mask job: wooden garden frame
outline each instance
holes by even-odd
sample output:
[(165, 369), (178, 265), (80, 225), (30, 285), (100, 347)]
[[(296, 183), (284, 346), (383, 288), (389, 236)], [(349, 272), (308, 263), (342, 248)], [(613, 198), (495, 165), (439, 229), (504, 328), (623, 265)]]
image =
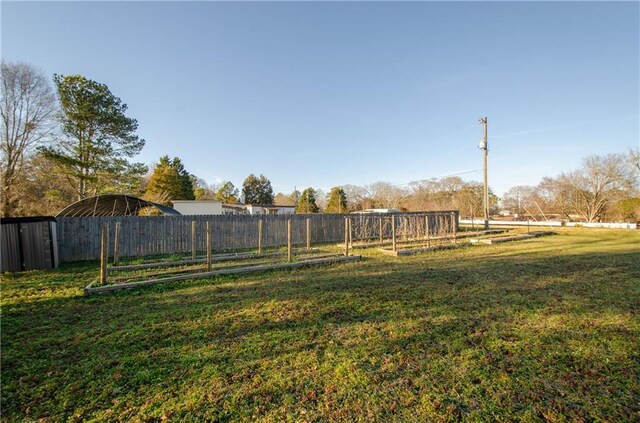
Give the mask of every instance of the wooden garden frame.
[[(102, 225), (100, 242), (101, 248), (100, 275), (97, 281), (90, 284), (84, 290), (85, 295), (128, 289), (140, 286), (146, 286), (173, 281), (203, 278), (226, 274), (238, 274), (308, 266), (360, 260), (361, 256), (350, 256), (348, 248), (350, 226), (347, 218), (345, 222), (345, 248), (344, 255), (336, 254), (327, 254), (293, 261), (294, 255), (301, 255), (319, 252), (319, 249), (311, 247), (311, 230), (310, 219), (306, 219), (306, 247), (293, 249), (291, 219), (287, 220), (287, 248), (286, 252), (279, 251), (264, 253), (262, 246), (263, 220), (258, 220), (258, 252), (229, 253), (216, 255), (212, 255), (212, 227), (206, 221), (206, 256), (203, 260), (197, 258), (195, 246), (195, 222), (192, 222), (192, 250), (191, 259), (175, 260), (129, 265), (119, 265), (118, 247), (114, 246), (113, 266), (109, 266), (109, 229), (107, 225)], [(110, 272), (130, 271), (154, 269), (193, 265), (204, 264), (204, 269), (195, 268), (141, 275), (137, 276), (145, 278), (169, 275), (168, 277), (127, 282), (108, 285)], [(229, 266), (214, 270), (213, 263), (219, 261), (230, 261), (284, 256), (286, 254), (286, 263), (249, 263), (245, 265)], [(115, 224), (115, 240), (119, 238), (119, 225)], [(115, 278), (121, 280), (135, 279), (136, 275), (128, 277)]]

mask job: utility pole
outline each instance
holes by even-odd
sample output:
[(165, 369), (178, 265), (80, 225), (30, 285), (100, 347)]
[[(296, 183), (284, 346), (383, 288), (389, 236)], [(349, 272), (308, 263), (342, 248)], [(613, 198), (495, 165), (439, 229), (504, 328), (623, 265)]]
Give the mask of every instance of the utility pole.
[(488, 165), (488, 151), (487, 128), (487, 116), (479, 118), (478, 123), (483, 124), (483, 139), (480, 144), (480, 147), (483, 151), (483, 169), (484, 197), (483, 201), (484, 215), (484, 228), (489, 230), (489, 206), (488, 183), (487, 169)]

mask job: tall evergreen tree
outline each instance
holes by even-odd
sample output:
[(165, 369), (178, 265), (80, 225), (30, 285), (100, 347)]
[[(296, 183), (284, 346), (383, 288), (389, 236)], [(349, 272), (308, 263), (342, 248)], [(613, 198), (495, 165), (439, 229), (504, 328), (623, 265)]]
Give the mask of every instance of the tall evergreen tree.
[(56, 164), (72, 185), (79, 199), (105, 191), (120, 190), (123, 183), (125, 187), (131, 185), (130, 180), (141, 177), (146, 171), (146, 166), (140, 163), (131, 163), (127, 160), (141, 151), (146, 142), (135, 134), (138, 127), (137, 121), (126, 116), (127, 105), (111, 93), (107, 86), (78, 75), (69, 76), (54, 75), (54, 81), (60, 103), (62, 132), (65, 137), (55, 144), (41, 149), (45, 156)]
[(265, 176), (261, 174), (260, 177), (256, 177), (254, 174), (250, 174), (243, 183), (242, 191), (244, 199), (244, 203), (249, 204), (274, 204), (274, 195), (271, 183)]
[(155, 167), (148, 184), (145, 194), (145, 198), (161, 204), (170, 205), (172, 200), (194, 200), (195, 198), (191, 176), (185, 169), (180, 159), (178, 158), (171, 159), (166, 155), (160, 158), (159, 162)]
[(300, 197), (296, 206), (295, 212), (303, 214), (312, 213), (316, 213), (320, 210), (316, 203), (316, 191), (312, 188), (306, 188), (302, 193)]
[(347, 203), (346, 194), (341, 187), (335, 187), (331, 189), (326, 209), (326, 213), (347, 213)]

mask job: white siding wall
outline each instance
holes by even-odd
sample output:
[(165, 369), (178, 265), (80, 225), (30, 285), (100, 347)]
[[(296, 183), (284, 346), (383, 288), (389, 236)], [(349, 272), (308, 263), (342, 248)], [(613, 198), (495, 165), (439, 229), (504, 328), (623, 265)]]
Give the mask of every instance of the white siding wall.
[(220, 215), (223, 213), (222, 208), (222, 201), (174, 201), (173, 204), (173, 208), (178, 211), (183, 215)]

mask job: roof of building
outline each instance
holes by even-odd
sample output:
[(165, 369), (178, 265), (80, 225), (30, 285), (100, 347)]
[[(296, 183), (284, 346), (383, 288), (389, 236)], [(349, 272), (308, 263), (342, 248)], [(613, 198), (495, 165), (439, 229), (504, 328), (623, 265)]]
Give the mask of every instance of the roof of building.
[(220, 200), (171, 200), (171, 202), (175, 204), (176, 203), (222, 203), (222, 201)]
[(28, 216), (24, 217), (4, 217), (0, 220), (0, 224), (7, 224), (24, 223), (43, 222), (51, 221), (55, 222), (56, 221), (55, 217), (49, 216)]
[(131, 195), (115, 194), (105, 194), (83, 199), (71, 204), (59, 212), (55, 217), (86, 217), (109, 216), (127, 216), (138, 215), (140, 210), (149, 207), (157, 209), (165, 215), (181, 215), (181, 213), (170, 207), (148, 201)]
[(295, 205), (285, 205), (265, 204), (245, 204), (245, 206), (257, 207), (270, 208), (281, 208), (286, 207), (295, 208)]

